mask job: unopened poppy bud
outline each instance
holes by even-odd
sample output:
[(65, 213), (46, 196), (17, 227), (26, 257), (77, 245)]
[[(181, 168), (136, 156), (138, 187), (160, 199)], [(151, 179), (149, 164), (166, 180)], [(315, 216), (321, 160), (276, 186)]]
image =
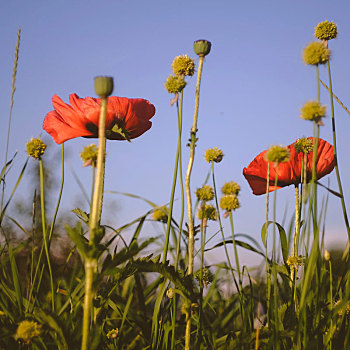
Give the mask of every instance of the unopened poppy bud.
[(300, 138), (295, 142), (294, 147), (297, 153), (299, 153), (308, 154), (313, 151), (313, 144), (311, 140), (307, 138)]
[(113, 91), (114, 87), (113, 77), (101, 76), (97, 76), (99, 77), (95, 77), (94, 84), (96, 94), (102, 98), (105, 98), (111, 95)]
[(84, 147), (83, 151), (80, 154), (80, 156), (84, 163), (83, 166), (93, 165), (94, 166), (96, 165), (97, 159), (98, 149), (95, 144), (91, 144), (91, 145)]
[(338, 33), (337, 30), (337, 25), (333, 22), (326, 20), (326, 21), (318, 23), (316, 27), (315, 28), (315, 32), (314, 34), (317, 39), (322, 40), (330, 40), (336, 38)]
[(301, 109), (301, 113), (300, 118), (307, 120), (318, 122), (324, 117), (325, 117), (326, 111), (326, 106), (321, 105), (319, 101), (307, 101)]
[(169, 288), (166, 293), (168, 298), (171, 299), (173, 298), (175, 293), (173, 289), (171, 288)]
[(230, 195), (226, 195), (220, 199), (220, 205), (221, 209), (229, 211), (233, 211), (239, 208), (240, 206), (240, 204), (237, 196), (233, 194), (228, 194)]
[(166, 89), (169, 93), (177, 93), (182, 91), (185, 87), (187, 83), (186, 83), (185, 79), (181, 76), (174, 76), (170, 75), (164, 85)]
[(166, 207), (166, 206), (156, 208), (153, 212), (153, 218), (155, 221), (159, 221), (165, 223), (167, 222), (168, 218), (168, 211)]
[(205, 159), (208, 163), (213, 162), (213, 161), (218, 163), (219, 161), (220, 163), (223, 158), (224, 154), (223, 154), (222, 150), (221, 150), (216, 147), (214, 148), (213, 148), (206, 150), (205, 155), (204, 154)]
[(330, 51), (323, 43), (316, 41), (311, 43), (306, 47), (305, 48), (303, 52), (303, 59), (305, 63), (306, 64), (311, 65), (315, 65), (324, 64), (328, 62), (330, 57)]
[(216, 221), (217, 219), (217, 212), (215, 208), (211, 205), (207, 204), (206, 205), (199, 208), (198, 213), (198, 217), (200, 220), (204, 220), (204, 219)]
[(330, 259), (330, 254), (328, 250), (325, 250), (324, 253), (324, 259), (327, 261), (331, 260)]
[(187, 55), (181, 55), (176, 57), (175, 57), (171, 65), (173, 70), (173, 73), (178, 76), (193, 76), (195, 69), (195, 65), (194, 60)]
[(194, 49), (195, 53), (199, 56), (205, 56), (209, 54), (211, 49), (211, 42), (206, 40), (198, 40), (194, 42)]
[(222, 193), (226, 195), (231, 195), (231, 194), (235, 195), (239, 195), (238, 194), (240, 190), (240, 186), (235, 182), (233, 181), (229, 182), (226, 182), (222, 188)]
[(41, 325), (40, 325), (36, 322), (27, 320), (23, 320), (25, 321), (20, 322), (17, 329), (16, 334), (16, 339), (20, 339), (24, 341), (27, 345), (29, 345), (34, 337), (40, 336), (41, 332)]
[(195, 191), (198, 200), (207, 201), (209, 201), (213, 199), (214, 197), (214, 191), (212, 187), (208, 185), (201, 186), (203, 187), (197, 189), (196, 192)]
[(272, 145), (266, 153), (266, 159), (271, 162), (276, 163), (284, 163), (289, 161), (290, 157), (290, 153), (288, 149), (282, 146), (274, 145), (273, 147)]
[(40, 138), (31, 138), (31, 140), (27, 143), (26, 144), (26, 148), (27, 154), (35, 159), (40, 159), (41, 157), (44, 153), (47, 146), (46, 145)]

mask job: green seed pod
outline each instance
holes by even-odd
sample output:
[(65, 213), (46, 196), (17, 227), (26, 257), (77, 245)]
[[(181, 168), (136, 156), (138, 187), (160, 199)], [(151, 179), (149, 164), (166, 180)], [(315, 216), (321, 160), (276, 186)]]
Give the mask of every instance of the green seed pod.
[(106, 98), (112, 94), (114, 87), (113, 77), (101, 76), (97, 76), (99, 77), (95, 77), (94, 84), (96, 94), (102, 98)]
[(195, 53), (199, 56), (205, 56), (209, 54), (211, 49), (211, 42), (206, 40), (198, 40), (194, 42), (194, 49)]

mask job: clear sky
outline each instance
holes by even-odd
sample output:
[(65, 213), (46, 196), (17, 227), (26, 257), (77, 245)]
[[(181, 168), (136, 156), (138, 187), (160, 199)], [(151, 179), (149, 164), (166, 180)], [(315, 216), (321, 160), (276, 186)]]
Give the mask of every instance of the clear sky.
[[(19, 155), (12, 173), (16, 174), (25, 159), (25, 143), (32, 137), (44, 136), (42, 125), (44, 117), (52, 108), (51, 98), (56, 93), (67, 103), (69, 94), (76, 92), (80, 97), (95, 96), (92, 79), (98, 75), (109, 75), (115, 78), (114, 95), (146, 98), (154, 104), (157, 110), (151, 130), (131, 143), (114, 141), (108, 142), (106, 189), (135, 193), (162, 205), (169, 200), (177, 138), (176, 110), (169, 103), (171, 97), (164, 88), (164, 82), (171, 71), (171, 63), (174, 57), (185, 53), (199, 61), (193, 51), (193, 41), (202, 38), (212, 41), (212, 50), (205, 60), (200, 100), (198, 144), (192, 183), (193, 190), (201, 186), (209, 168), (202, 155), (207, 148), (218, 147), (224, 151), (224, 160), (216, 167), (218, 186), (232, 179), (241, 185), (241, 208), (235, 214), (236, 232), (246, 233), (261, 241), (260, 232), (265, 216), (265, 196), (254, 197), (241, 172), (258, 153), (274, 144), (288, 145), (300, 137), (312, 135), (312, 124), (299, 118), (299, 110), (303, 103), (316, 97), (315, 69), (305, 66), (301, 58), (303, 48), (313, 40), (314, 25), (326, 19), (337, 22), (339, 37), (330, 43), (334, 92), (350, 107), (348, 84), (350, 80), (349, 59), (350, 47), (349, 0), (339, 0), (331, 4), (329, 0), (313, 1), (268, 0), (264, 1), (178, 1), (88, 0), (32, 1), (14, 0), (0, 2), (0, 47), (0, 115), (2, 122), (0, 133), (0, 147), (5, 149), (10, 98), (12, 70), (17, 29), (21, 28), (22, 32), (10, 147), (10, 156), (18, 149)], [(347, 204), (350, 211), (350, 165), (348, 151), (350, 147), (350, 117), (336, 104), (336, 117), (340, 168)], [(106, 199), (116, 227), (145, 212), (148, 208), (145, 203), (107, 193)], [(327, 215), (326, 242), (345, 241), (346, 237), (339, 200), (330, 196)], [(88, 192), (90, 187), (90, 169), (83, 168), (79, 156), (83, 147), (90, 144), (93, 140), (80, 138), (66, 142), (67, 161), (80, 178)], [(195, 80), (194, 76), (188, 82), (185, 92), (183, 140), (185, 144), (188, 138), (193, 116)], [(73, 209), (79, 202), (80, 191), (68, 167), (63, 202), (64, 208)], [(278, 191), (279, 216), (277, 220), (282, 221), (285, 208), (289, 208), (288, 223), (294, 206), (293, 187), (288, 187)], [(330, 113), (319, 136), (332, 143)], [(321, 180), (336, 190), (335, 173)], [(329, 95), (321, 89), (321, 101), (329, 107)], [(20, 187), (20, 199), (25, 195), (31, 184), (25, 183)], [(187, 168), (188, 148), (183, 148), (184, 168)], [(321, 79), (327, 80), (326, 68), (321, 67)], [(60, 151), (60, 146), (53, 144), (50, 152)], [(147, 233), (151, 235), (157, 226), (149, 226)], [(4, 163), (4, 152), (0, 152), (0, 162)], [(320, 190), (320, 199), (327, 193)]]

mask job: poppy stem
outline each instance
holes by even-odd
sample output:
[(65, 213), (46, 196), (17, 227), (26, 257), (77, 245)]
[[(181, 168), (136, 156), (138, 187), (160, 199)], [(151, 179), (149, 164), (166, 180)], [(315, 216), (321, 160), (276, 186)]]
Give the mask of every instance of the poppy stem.
[[(188, 268), (187, 275), (193, 275), (194, 245), (194, 230), (193, 213), (191, 196), (190, 183), (191, 174), (193, 166), (194, 160), (196, 143), (197, 139), (196, 135), (197, 131), (197, 125), (199, 105), (199, 98), (201, 78), (204, 60), (204, 56), (199, 56), (199, 62), (196, 87), (195, 106), (194, 114), (193, 123), (191, 131), (190, 148), (190, 156), (187, 170), (186, 175), (186, 179), (185, 183), (186, 187), (186, 194), (188, 210), (188, 223), (189, 227), (188, 248)], [(189, 300), (187, 302), (186, 326), (185, 337), (185, 350), (190, 350), (191, 322), (191, 304)]]
[[(267, 233), (266, 235), (265, 242), (263, 242), (265, 246), (265, 261), (266, 267), (267, 285), (267, 289), (266, 293), (267, 293), (266, 299), (267, 305), (267, 322), (269, 325), (270, 315), (270, 309), (271, 287), (271, 271), (270, 267), (268, 263), (267, 239)], [(265, 226), (266, 224), (266, 230), (268, 230), (268, 224), (269, 222), (268, 218), (269, 214), (269, 196), (270, 168), (270, 164), (268, 161), (267, 170), (267, 178), (266, 176), (267, 181), (266, 186), (266, 221)]]
[[(98, 131), (99, 141), (97, 161), (96, 178), (93, 199), (90, 216), (89, 225), (90, 236), (89, 245), (93, 250), (96, 244), (96, 233), (99, 237), (97, 239), (102, 235), (98, 232), (102, 209), (103, 195), (104, 186), (105, 166), (106, 145), (105, 124), (107, 105), (107, 97), (101, 97), (101, 105), (99, 119), (99, 127)], [(83, 329), (81, 350), (88, 350), (88, 342), (91, 319), (90, 314), (92, 307), (92, 288), (95, 272), (97, 269), (97, 258), (93, 256), (94, 257), (85, 257), (85, 294), (84, 298)]]
[(350, 227), (346, 208), (345, 201), (343, 193), (342, 185), (340, 177), (338, 164), (337, 153), (336, 136), (335, 121), (334, 104), (333, 99), (332, 82), (331, 75), (330, 62), (328, 61), (327, 65), (328, 67), (329, 83), (330, 101), (331, 105), (332, 125), (333, 145), (335, 164), (336, 175), (338, 184), (339, 192), (341, 196), (341, 202), (344, 219), (347, 231), (348, 237), (348, 243), (347, 248), (349, 247), (350, 239)]

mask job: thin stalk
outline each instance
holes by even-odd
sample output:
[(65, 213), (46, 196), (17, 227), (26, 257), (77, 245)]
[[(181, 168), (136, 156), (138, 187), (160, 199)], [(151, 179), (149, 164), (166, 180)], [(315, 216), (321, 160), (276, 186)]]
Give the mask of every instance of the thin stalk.
[(350, 241), (350, 227), (347, 213), (346, 208), (345, 201), (343, 193), (342, 185), (339, 172), (337, 153), (336, 135), (335, 122), (334, 104), (333, 101), (332, 82), (331, 75), (330, 63), (328, 60), (327, 66), (328, 64), (329, 86), (330, 98), (331, 106), (332, 124), (333, 146), (335, 162), (335, 167), (337, 180), (338, 184), (339, 192), (341, 196), (341, 202), (344, 219), (347, 231), (348, 237), (348, 244)]
[[(331, 260), (329, 260), (329, 265), (330, 283), (330, 296), (329, 300), (330, 304), (330, 316), (331, 314), (330, 327), (329, 332), (332, 333), (333, 331), (333, 322), (332, 318), (333, 304), (333, 284), (332, 273), (332, 269)], [(330, 337), (329, 345), (329, 349), (331, 350), (332, 348), (332, 340)]]
[(237, 271), (239, 280), (240, 290), (242, 290), (242, 280), (240, 268), (239, 260), (236, 243), (235, 238), (234, 230), (233, 219), (232, 210), (230, 210), (229, 213), (230, 222), (231, 228), (232, 238), (234, 250), (236, 266)]
[[(267, 233), (266, 235), (266, 240), (267, 241), (263, 242), (265, 246), (265, 263), (266, 267), (267, 285), (267, 289), (266, 293), (267, 293), (266, 299), (267, 305), (267, 323), (270, 324), (269, 322), (270, 318), (270, 308), (271, 288), (271, 277), (270, 268), (268, 262), (267, 237)], [(269, 185), (270, 169), (270, 165), (268, 161), (267, 175), (266, 192), (266, 230), (268, 230), (268, 222), (269, 220), (268, 216), (269, 212)]]
[(49, 270), (51, 289), (52, 312), (54, 312), (55, 307), (54, 302), (54, 294), (53, 279), (51, 266), (49, 254), (49, 249), (47, 239), (46, 223), (45, 212), (45, 202), (44, 185), (44, 181), (43, 164), (41, 158), (39, 158), (40, 180), (40, 194), (41, 204), (42, 224), (43, 238), (46, 256)]
[[(272, 259), (273, 267), (273, 271), (274, 285), (273, 283), (274, 291), (274, 349), (278, 350), (279, 348), (279, 333), (278, 326), (279, 328), (278, 315), (277, 295), (278, 291), (277, 286), (278, 280), (277, 282), (276, 260), (276, 217), (277, 195), (277, 191), (276, 189), (274, 193), (273, 214), (273, 223), (274, 221), (273, 230), (273, 250)], [(274, 186), (277, 187), (278, 181), (278, 171), (279, 165), (280, 164), (276, 163), (276, 173)]]
[[(186, 179), (185, 183), (186, 187), (186, 194), (188, 210), (188, 223), (189, 227), (188, 250), (188, 275), (193, 275), (194, 245), (194, 228), (193, 215), (191, 195), (190, 184), (190, 179), (194, 161), (196, 141), (198, 113), (199, 107), (199, 98), (201, 78), (204, 60), (204, 56), (200, 56), (198, 69), (196, 89), (195, 106), (194, 114), (193, 123), (191, 131), (190, 152), (190, 156), (187, 170), (186, 175)], [(189, 301), (187, 301), (186, 329), (185, 334), (185, 350), (190, 350), (191, 322), (191, 306)]]
[[(93, 200), (89, 223), (89, 228), (90, 234), (89, 245), (93, 247), (95, 244), (95, 237), (99, 224), (101, 218), (103, 198), (105, 167), (106, 145), (105, 124), (107, 105), (107, 98), (101, 98), (101, 105), (99, 119), (99, 127), (98, 131), (99, 141), (97, 161), (97, 172)], [(86, 257), (84, 266), (85, 268), (85, 288), (84, 303), (83, 326), (81, 350), (87, 350), (91, 319), (90, 315), (92, 304), (92, 289), (94, 274), (97, 268), (97, 258), (90, 258)]]
[[(8, 152), (10, 137), (11, 123), (12, 119), (12, 115), (14, 100), (14, 95), (16, 88), (15, 86), (17, 71), (19, 53), (20, 39), (21, 30), (19, 27), (17, 34), (17, 40), (15, 50), (15, 56), (13, 69), (12, 80), (11, 88), (10, 107), (9, 117), (8, 128), (5, 156), (5, 160), (4, 164), (6, 165), (8, 157)], [(2, 182), (3, 184), (1, 199), (1, 212), (3, 208), (4, 193), (5, 191), (5, 179), (6, 173), (4, 173), (4, 177)]]
[(94, 162), (93, 161), (91, 165), (92, 167), (92, 182), (91, 186), (92, 186), (91, 190), (90, 203), (90, 212), (91, 214), (93, 200), (95, 184), (96, 176), (96, 163)]

